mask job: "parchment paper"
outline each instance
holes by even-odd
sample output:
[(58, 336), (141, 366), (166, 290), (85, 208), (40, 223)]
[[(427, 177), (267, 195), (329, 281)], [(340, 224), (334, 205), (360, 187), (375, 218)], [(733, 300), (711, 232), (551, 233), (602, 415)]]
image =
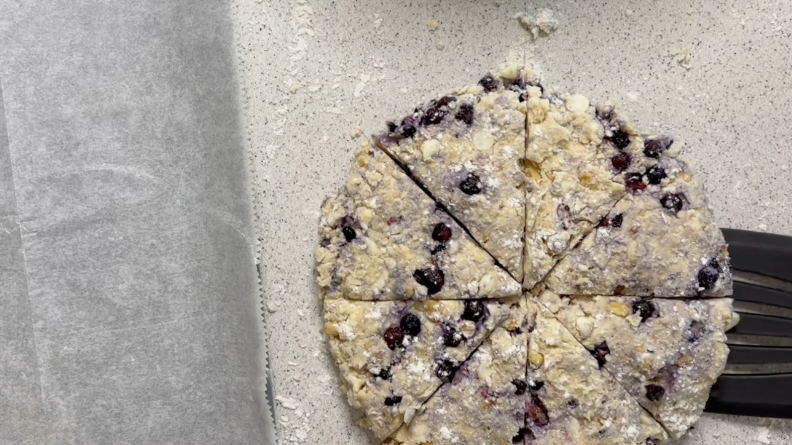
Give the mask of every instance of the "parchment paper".
[(243, 138), (240, 131), (231, 23), (228, 4), (222, 1), (126, 1), (52, 0), (45, 2), (1, 1), (0, 6), (0, 83), (2, 90), (0, 129), (0, 444), (274, 444), (265, 426), (259, 330), (260, 309)]

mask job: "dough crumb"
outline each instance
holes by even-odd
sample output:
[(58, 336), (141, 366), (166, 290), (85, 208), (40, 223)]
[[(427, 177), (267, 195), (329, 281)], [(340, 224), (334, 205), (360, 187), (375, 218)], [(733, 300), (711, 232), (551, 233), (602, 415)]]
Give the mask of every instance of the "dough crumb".
[(770, 444), (771, 442), (769, 438), (769, 429), (766, 427), (760, 427), (757, 434), (756, 441), (757, 441), (763, 444)]
[(268, 301), (266, 305), (267, 311), (270, 313), (274, 313), (277, 311), (277, 307), (274, 305), (272, 301)]
[(297, 409), (297, 404), (295, 400), (294, 399), (286, 398), (287, 397), (276, 396), (276, 400), (280, 403), (282, 407), (290, 410), (294, 410)]
[(427, 26), (430, 32), (434, 32), (439, 26), (439, 22), (437, 20), (433, 19), (432, 19), (427, 22)]
[(440, 50), (444, 50), (445, 46), (445, 43), (443, 42), (438, 42), (436, 45), (437, 49)]
[(533, 39), (537, 39), (541, 35), (548, 35), (557, 29), (559, 23), (551, 9), (543, 8), (535, 17), (526, 13), (520, 13), (515, 16), (523, 27), (532, 34)]
[(364, 132), (365, 131), (363, 127), (357, 127), (351, 131), (350, 134), (351, 138), (355, 139), (356, 138), (360, 137)]
[(680, 66), (688, 70), (692, 69), (691, 60), (691, 51), (689, 47), (670, 52), (670, 56), (672, 57), (672, 63), (675, 62)]

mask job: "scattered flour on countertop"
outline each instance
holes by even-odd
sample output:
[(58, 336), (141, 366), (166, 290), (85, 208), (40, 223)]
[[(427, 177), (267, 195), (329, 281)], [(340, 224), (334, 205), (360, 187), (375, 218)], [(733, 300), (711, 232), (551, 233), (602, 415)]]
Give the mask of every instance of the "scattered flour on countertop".
[(359, 82), (355, 88), (354, 93), (353, 92), (354, 97), (360, 97), (361, 94), (367, 83), (371, 78), (371, 76), (367, 74), (361, 74), (360, 77), (361, 81)]
[(515, 16), (523, 27), (531, 33), (533, 39), (537, 39), (541, 35), (548, 35), (557, 29), (559, 25), (558, 21), (554, 16), (552, 9), (544, 8), (535, 16), (524, 13), (520, 13)]
[(769, 429), (766, 427), (760, 427), (757, 434), (756, 441), (757, 441), (763, 444), (770, 444), (771, 442), (769, 436)]

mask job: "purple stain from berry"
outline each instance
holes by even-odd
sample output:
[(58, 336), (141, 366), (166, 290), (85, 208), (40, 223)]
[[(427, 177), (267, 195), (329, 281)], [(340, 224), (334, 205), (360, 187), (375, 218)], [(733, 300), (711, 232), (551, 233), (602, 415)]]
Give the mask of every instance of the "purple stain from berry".
[(650, 384), (645, 386), (646, 394), (647, 399), (654, 402), (659, 401), (663, 397), (665, 393), (665, 389), (661, 386), (654, 384)]
[(462, 333), (456, 330), (453, 326), (443, 325), (442, 328), (443, 344), (447, 347), (457, 347), (466, 339)]
[(702, 338), (706, 332), (706, 325), (702, 322), (697, 320), (693, 320), (688, 330), (689, 334), (688, 335), (688, 342), (692, 343), (696, 342)]
[(416, 269), (413, 275), (414, 279), (421, 285), (427, 288), (427, 294), (432, 295), (438, 293), (442, 288), (444, 284), (444, 274), (441, 269), (431, 268), (424, 269)]
[(714, 287), (718, 279), (722, 269), (716, 260), (712, 259), (698, 271), (697, 278), (699, 287), (705, 290), (708, 290)]
[(442, 362), (438, 362), (436, 367), (435, 374), (441, 381), (445, 383), (449, 383), (453, 378), (457, 370), (457, 365), (453, 362), (449, 360), (443, 360)]
[(631, 162), (631, 158), (629, 154), (625, 152), (620, 152), (611, 158), (611, 163), (614, 169), (618, 174), (626, 170), (629, 166)]
[(606, 341), (602, 341), (602, 342), (596, 345), (592, 351), (590, 351), (596, 360), (600, 368), (606, 364), (607, 362), (606, 356), (610, 354), (610, 350), (608, 346)]
[(516, 388), (515, 393), (515, 395), (521, 395), (526, 393), (528, 386), (525, 380), (519, 379), (516, 379), (512, 380), (512, 384), (514, 384)]
[(539, 426), (545, 426), (550, 422), (547, 413), (547, 409), (541, 400), (537, 397), (533, 395), (531, 402), (527, 403), (525, 407), (525, 419), (527, 423), (529, 419), (535, 424)]
[(476, 174), (470, 173), (459, 185), (460, 190), (464, 193), (468, 195), (473, 195), (481, 193), (482, 189), (482, 185), (480, 179)]
[(643, 151), (645, 156), (653, 158), (659, 158), (661, 153), (665, 151), (670, 147), (674, 140), (667, 136), (659, 136), (654, 138), (646, 140), (644, 144), (644, 149)]
[(643, 181), (643, 175), (640, 173), (628, 173), (625, 178), (625, 187), (630, 193), (635, 194), (645, 189), (646, 185)]
[(574, 409), (578, 407), (579, 406), (579, 402), (576, 399), (572, 398), (568, 400), (567, 401), (567, 406), (572, 409)]
[(432, 239), (439, 242), (445, 242), (449, 240), (452, 236), (452, 232), (451, 228), (444, 223), (440, 223), (436, 224), (433, 230), (432, 235)]
[(467, 103), (460, 104), (457, 112), (454, 119), (463, 121), (468, 126), (472, 125), (474, 120), (474, 108), (473, 104)]
[(395, 350), (399, 346), (401, 346), (404, 338), (404, 332), (398, 327), (392, 327), (387, 329), (383, 335), (383, 337), (387, 345), (390, 350)]
[(485, 305), (481, 301), (475, 300), (466, 300), (465, 303), (464, 310), (461, 318), (465, 320), (469, 320), (477, 323), (481, 321), (486, 318), (486, 309)]
[(499, 83), (493, 76), (488, 75), (479, 80), (478, 84), (482, 86), (486, 92), (493, 92), (498, 89)]
[(684, 203), (681, 195), (677, 194), (665, 194), (660, 200), (661, 205), (666, 209), (671, 210), (676, 214), (683, 209)]
[(402, 397), (400, 396), (393, 396), (391, 397), (387, 397), (384, 402), (386, 406), (393, 406), (398, 404), (402, 401)]
[(628, 133), (621, 130), (615, 130), (611, 136), (606, 138), (612, 142), (615, 147), (621, 150), (625, 149), (629, 146), (631, 141)]
[(634, 314), (638, 313), (639, 315), (640, 313), (641, 321), (644, 322), (649, 318), (653, 317), (656, 313), (656, 309), (654, 305), (650, 300), (643, 298), (633, 302), (632, 307), (632, 313)]
[(420, 333), (421, 329), (421, 323), (419, 317), (411, 313), (407, 313), (401, 318), (400, 323), (400, 328), (404, 333), (406, 335), (412, 336), (416, 336)]
[(651, 167), (647, 170), (645, 174), (650, 185), (659, 185), (662, 181), (667, 175), (664, 169), (658, 165), (656, 165)]

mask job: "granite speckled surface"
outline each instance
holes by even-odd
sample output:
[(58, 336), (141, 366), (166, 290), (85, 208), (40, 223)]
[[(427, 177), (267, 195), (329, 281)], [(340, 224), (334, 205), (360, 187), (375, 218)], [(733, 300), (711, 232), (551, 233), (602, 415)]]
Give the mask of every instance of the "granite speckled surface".
[[(350, 134), (359, 126), (366, 134), (383, 128), (384, 120), (408, 113), (412, 106), (446, 90), (472, 82), (510, 56), (533, 61), (545, 83), (587, 96), (596, 102), (615, 98), (637, 127), (647, 132), (668, 133), (685, 146), (684, 156), (706, 184), (720, 226), (792, 234), (792, 152), (788, 147), (792, 132), (788, 110), (792, 92), (792, 3), (777, 1), (754, 5), (746, 0), (732, 0), (692, 6), (683, 1), (523, 2), (487, 1), (367, 2), (304, 0), (260, 3), (256, 0), (236, 0), (237, 52), (252, 170), (258, 235), (263, 257), (263, 283), (268, 309), (266, 316), (276, 395), (279, 399), (276, 413), (281, 443), (377, 443), (376, 439), (353, 422), (359, 416), (347, 406), (321, 334), (320, 306), (313, 281), (313, 250), (321, 200), (342, 183), (358, 143)], [(792, 421), (743, 418), (707, 414), (681, 443), (689, 445), (763, 443), (792, 444)], [(552, 34), (533, 40), (513, 17), (520, 12), (536, 13), (545, 6), (553, 9), (560, 26)], [(427, 22), (434, 19), (440, 25), (431, 32)]]

